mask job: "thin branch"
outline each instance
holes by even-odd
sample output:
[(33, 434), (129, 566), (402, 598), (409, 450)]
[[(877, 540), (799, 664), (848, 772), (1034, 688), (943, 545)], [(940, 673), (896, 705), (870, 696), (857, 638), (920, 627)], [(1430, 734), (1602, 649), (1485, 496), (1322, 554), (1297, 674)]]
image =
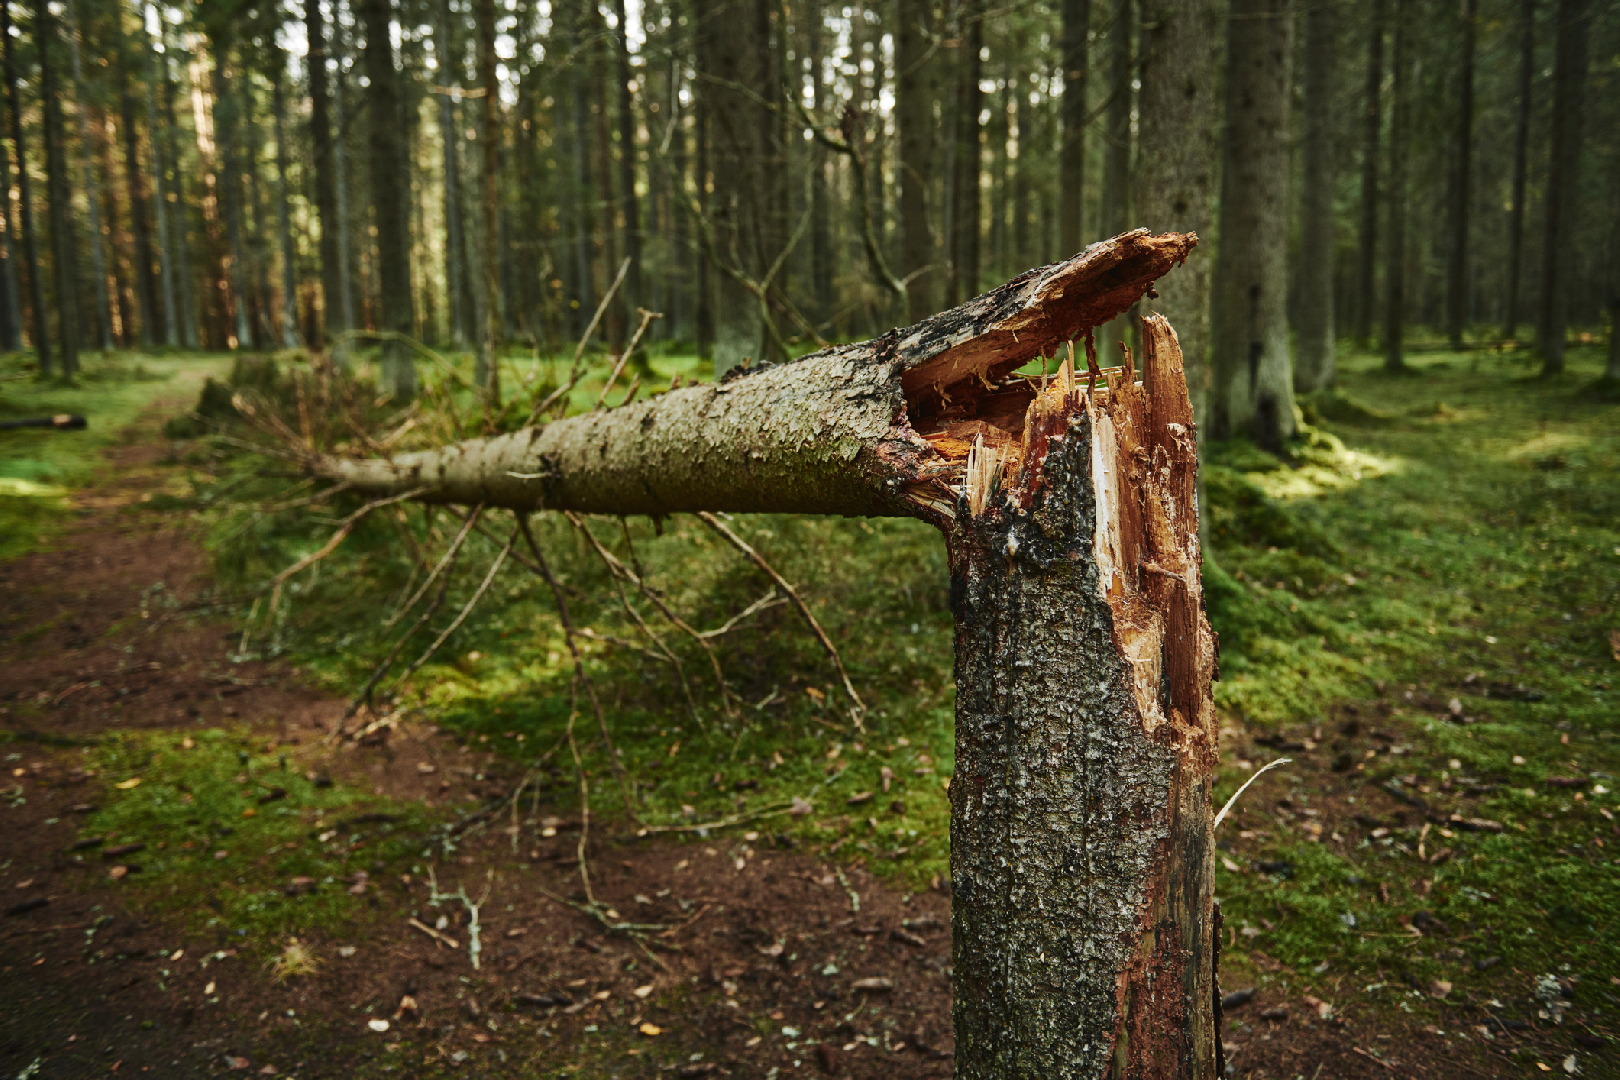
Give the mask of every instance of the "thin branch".
[(322, 547), (300, 559), (291, 566), (281, 571), (267, 586), (272, 596), (266, 618), (274, 614), (278, 604), (282, 586), (288, 579), (331, 554), (352, 531), (362, 519), (374, 510), (413, 498), (430, 489), (423, 487), (368, 503), (345, 519)]
[(787, 603), (788, 601), (777, 597), (774, 587), (764, 595), (716, 629), (701, 632), (698, 636), (702, 639), (709, 640), (722, 636), (734, 629), (740, 622), (761, 611)]
[(615, 364), (596, 401), (596, 407), (601, 408), (604, 404), (607, 396), (621, 374), (626, 363), (636, 350), (648, 326), (655, 320), (663, 317), (662, 313), (651, 312), (643, 308), (638, 308), (640, 323), (631, 340)]
[(796, 591), (758, 552), (710, 512), (701, 512), (696, 515), (752, 561), (782, 589), (797, 608), (802, 617), (818, 639), (836, 667), (847, 693), (855, 707), (853, 718), (858, 730), (865, 731), (860, 717), (866, 708), (853, 686), (837, 650), (808, 607)]
[(402, 608), (385, 623), (385, 628), (390, 628), (420, 601), (422, 596), (437, 578), (456, 557), (470, 530), (475, 527), (484, 509), (484, 504), (480, 503), (472, 509), (464, 521), (463, 526), (444, 555), (427, 578)]
[(489, 588), (508, 555), (517, 535), (515, 530), (498, 555), (478, 588), (451, 623), (428, 648), (395, 682), (396, 688), (423, 666), (434, 654), (437, 650), (461, 625)]

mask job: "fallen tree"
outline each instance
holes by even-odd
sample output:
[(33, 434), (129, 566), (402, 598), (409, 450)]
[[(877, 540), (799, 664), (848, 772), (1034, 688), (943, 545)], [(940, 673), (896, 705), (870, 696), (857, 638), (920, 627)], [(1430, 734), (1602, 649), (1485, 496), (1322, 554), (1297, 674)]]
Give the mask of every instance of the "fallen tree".
[[(1212, 1077), (1220, 1074), (1215, 971), (1218, 936), (1212, 890), (1211, 797), (1216, 737), (1210, 694), (1216, 648), (1201, 605), (1193, 416), (1175, 333), (1158, 315), (1142, 320), (1141, 366), (1098, 367), (1089, 332), (1152, 293), (1153, 282), (1185, 259), (1197, 237), (1142, 231), (1108, 240), (905, 330), (626, 405), (438, 449), (365, 459), (298, 451), (310, 473), (372, 496), (530, 511), (654, 515), (710, 511), (913, 516), (946, 534), (956, 628), (956, 771), (950, 783), (956, 1073), (959, 1077)], [(1038, 357), (1059, 358), (1035, 377), (1016, 373)], [(1087, 342), (1087, 370), (1076, 370), (1074, 339)]]

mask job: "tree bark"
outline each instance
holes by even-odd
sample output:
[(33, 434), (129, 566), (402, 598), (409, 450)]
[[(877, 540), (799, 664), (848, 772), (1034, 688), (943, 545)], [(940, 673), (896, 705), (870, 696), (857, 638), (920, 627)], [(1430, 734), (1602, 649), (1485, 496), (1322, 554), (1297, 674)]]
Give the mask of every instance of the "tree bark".
[(1286, 305), (1289, 183), (1289, 97), (1292, 48), (1292, 17), (1288, 0), (1235, 0), (1229, 25), (1226, 117), (1221, 205), (1221, 242), (1218, 249), (1212, 331), (1217, 383), (1213, 431), (1218, 435), (1247, 435), (1274, 452), (1296, 429)]
[[(1104, 160), (1101, 196), (1099, 203), (1099, 230), (1103, 236), (1117, 235), (1130, 226), (1129, 190), (1131, 178), (1133, 78), (1132, 42), (1136, 9), (1133, 0), (1118, 0), (1110, 20), (1108, 42), (1109, 67), (1104, 142)], [(1131, 320), (1128, 314), (1100, 328), (1096, 336), (1097, 350), (1105, 363), (1115, 363), (1121, 355), (1119, 345), (1127, 340)]]
[(1407, 192), (1407, 165), (1410, 151), (1408, 134), (1410, 105), (1406, 86), (1409, 62), (1407, 57), (1408, 27), (1407, 0), (1395, 0), (1391, 66), (1390, 103), (1389, 177), (1385, 279), (1386, 290), (1383, 341), (1386, 371), (1393, 373), (1404, 371), (1405, 263)]
[(167, 174), (163, 151), (164, 143), (155, 96), (158, 77), (156, 53), (144, 24), (145, 7), (138, 9), (142, 24), (140, 36), (145, 72), (144, 99), (148, 133), (149, 166), (155, 187), (154, 203), (165, 344), (174, 348), (180, 344), (179, 319), (175, 288), (174, 238), (170, 219), (181, 210), (178, 202), (173, 213), (169, 207)]
[(283, 349), (297, 349), (299, 344), (295, 252), (292, 239), (287, 172), (288, 144), (284, 94), (284, 78), (285, 58), (277, 51), (272, 55), (276, 68), (272, 76), (273, 120), (275, 129), (277, 182), (276, 191), (278, 240), (281, 251), (282, 291), (281, 335)]
[[(1087, 82), (1089, 75), (1088, 37), (1091, 0), (1064, 0), (1062, 11), (1062, 141), (1059, 153), (1059, 242), (1062, 250), (1071, 254), (1079, 251), (1083, 242), (1085, 137), (1087, 121)], [(1023, 157), (1028, 94), (1026, 89), (1019, 101), (1020, 156), (1019, 164), (1020, 184), (1028, 164)], [(1021, 221), (1015, 231), (1026, 226)]]
[(481, 212), (482, 324), (479, 328), (478, 358), (475, 379), (490, 408), (498, 408), (500, 397), (498, 354), (500, 337), (499, 242), (497, 190), (500, 139), (499, 114), (499, 87), (497, 82), (495, 49), (496, 19), (494, 0), (476, 0), (477, 44), (477, 76), (481, 90), (479, 139), (482, 152), (479, 173), (481, 185)]
[(187, 349), (195, 349), (199, 346), (197, 313), (194, 284), (190, 270), (185, 171), (181, 165), (177, 139), (178, 126), (175, 103), (178, 92), (177, 81), (168, 69), (169, 57), (178, 57), (178, 51), (168, 38), (168, 24), (166, 20), (160, 22), (164, 45), (165, 136), (169, 159), (174, 168), (173, 179), (176, 209), (173, 233), (175, 243), (181, 329), (181, 340)]
[(158, 304), (158, 289), (154, 271), (154, 253), (147, 211), (147, 192), (141, 169), (140, 138), (137, 123), (137, 104), (130, 86), (128, 41), (123, 32), (121, 11), (116, 17), (119, 22), (117, 40), (117, 71), (126, 181), (133, 238), (133, 258), (139, 308), (139, 341), (143, 347), (151, 347), (159, 340), (157, 308)]
[(1523, 255), (1523, 242), (1534, 65), (1534, 17), (1536, 0), (1522, 0), (1519, 21), (1520, 63), (1519, 68), (1511, 204), (1508, 231), (1508, 251), (1504, 326), (1502, 333), (1504, 340), (1511, 341), (1516, 337), (1520, 316), (1520, 292)]
[(1334, 289), (1335, 237), (1334, 195), (1335, 183), (1334, 100), (1337, 51), (1337, 7), (1326, 0), (1309, 0), (1306, 16), (1303, 159), (1303, 187), (1301, 211), (1302, 251), (1299, 304), (1298, 353), (1294, 389), (1302, 394), (1334, 385), (1336, 378)]
[(70, 21), (68, 39), (75, 94), (78, 105), (76, 112), (80, 148), (81, 180), (86, 192), (87, 225), (90, 236), (91, 257), (97, 305), (97, 315), (100, 345), (103, 352), (109, 352), (113, 349), (111, 305), (107, 287), (107, 268), (88, 117), (88, 98), (83, 77), (79, 30), (74, 6), (68, 5), (64, 7)]
[(1591, 14), (1589, 0), (1559, 0), (1551, 142), (1549, 153), (1541, 294), (1542, 308), (1539, 340), (1543, 359), (1542, 374), (1548, 377), (1564, 371), (1565, 336), (1568, 317), (1568, 293), (1579, 209), (1578, 197)]
[(223, 206), (229, 249), (229, 272), (230, 292), (234, 305), (236, 348), (253, 349), (253, 338), (249, 317), (249, 283), (243, 220), (243, 194), (237, 147), (239, 109), (227, 72), (230, 36), (221, 30), (210, 36), (214, 55), (214, 124), (222, 167), (220, 180), (223, 188)]
[(710, 510), (911, 516), (936, 524), (947, 536), (957, 634), (957, 766), (951, 781), (955, 1064), (957, 1077), (1169, 1076), (1212, 1079), (1219, 1076), (1210, 799), (1217, 737), (1210, 696), (1215, 641), (1201, 612), (1193, 421), (1174, 334), (1162, 317), (1145, 321), (1142, 384), (1114, 369), (1088, 387), (1066, 362), (1052, 381), (1011, 376), (1015, 369), (1130, 307), (1191, 250), (1193, 238), (1139, 230), (1037, 271), (904, 331), (608, 411), (595, 411), (534, 429), (385, 461), (314, 459), (313, 471), (375, 494), (419, 491), (425, 500), (622, 514)]
[(1372, 341), (1377, 258), (1380, 155), (1382, 124), (1381, 96), (1384, 73), (1383, 54), (1386, 0), (1373, 0), (1370, 12), (1370, 26), (1363, 98), (1363, 138), (1357, 273), (1356, 281), (1355, 336), (1364, 344)]
[[(409, 176), (404, 136), (399, 73), (395, 64), (390, 36), (391, 0), (362, 0), (360, 11), (366, 34), (364, 61), (369, 82), (368, 119), (370, 180), (377, 227), (378, 280), (380, 289), (380, 328), (409, 337), (414, 331), (414, 309), (410, 281)], [(382, 353), (387, 385), (397, 403), (407, 401), (416, 395), (416, 375), (413, 355), (407, 343), (396, 339), (383, 342)]]
[(304, 0), (308, 53), (307, 62), (311, 111), (309, 126), (312, 155), (314, 204), (320, 231), (319, 248), (324, 321), (323, 332), (328, 336), (335, 330), (351, 329), (344, 321), (339, 246), (341, 227), (338, 214), (331, 109), (331, 94), (325, 29), (319, 0)]
[(332, 42), (336, 73), (333, 96), (336, 133), (334, 148), (334, 169), (336, 209), (335, 229), (338, 248), (338, 281), (342, 326), (346, 329), (358, 328), (353, 279), (356, 257), (349, 229), (348, 112), (345, 93), (344, 50), (343, 28), (334, 20)]
[[(1220, 119), (1219, 86), (1226, 5), (1217, 0), (1142, 0), (1141, 83), (1138, 100), (1138, 155), (1133, 195), (1136, 222), (1153, 230), (1171, 230), (1203, 236), (1210, 235), (1220, 159), (1217, 138)], [(1211, 376), (1210, 345), (1211, 262), (1207, 254), (1195, 251), (1184, 268), (1158, 285), (1159, 296), (1150, 305), (1177, 328), (1190, 396), (1200, 430), (1205, 430)]]
[(623, 288), (624, 310), (633, 317), (638, 305), (646, 302), (642, 281), (642, 243), (639, 198), (636, 187), (636, 121), (631, 87), (632, 75), (627, 17), (624, 0), (614, 0), (617, 25), (615, 38), (617, 77), (617, 112), (619, 147), (619, 195), (623, 220), (623, 255), (631, 261)]
[(958, 36), (962, 43), (958, 51), (953, 197), (951, 240), (951, 272), (946, 303), (954, 306), (976, 294), (980, 260), (982, 203), (980, 190), (982, 166), (981, 127), (980, 120), (983, 107), (981, 50), (983, 46), (983, 11), (976, 0), (963, 0), (959, 13)]
[(7, 90), (11, 108), (10, 122), (13, 145), (15, 149), (21, 226), (28, 282), (33, 343), (41, 376), (52, 373), (53, 363), (44, 300), (30, 182), (22, 123), (23, 106), (15, 55), (16, 47), (11, 29), (10, 0), (0, 0), (0, 37), (3, 41), (3, 52)]
[(935, 17), (932, 0), (899, 0), (896, 115), (900, 146), (901, 277), (907, 281), (907, 309), (909, 321), (918, 322), (934, 312), (939, 276), (936, 269), (935, 236), (930, 223), (930, 191), (936, 165), (934, 105), (935, 89)]
[[(818, 145), (812, 152), (811, 170), (811, 280), (815, 321), (820, 323), (834, 314), (834, 259), (828, 185), (829, 158), (826, 150)], [(823, 13), (821, 5), (816, 2), (807, 13), (807, 39), (814, 115), (820, 117), (826, 105), (826, 94)], [(867, 192), (854, 192), (855, 198), (867, 198)], [(864, 133), (857, 132), (857, 137), (864, 139)]]
[(60, 350), (60, 372), (66, 378), (72, 379), (78, 373), (79, 327), (77, 239), (72, 216), (71, 185), (68, 171), (60, 93), (52, 55), (57, 35), (56, 24), (46, 0), (39, 0), (35, 15), (35, 39), (39, 59), (44, 138), (46, 151), (48, 202)]
[[(0, 145), (0, 192), (5, 192), (5, 197), (0, 199), (0, 227), (5, 235), (0, 240), (0, 284), (0, 349), (11, 352), (21, 351), (23, 314), (17, 264), (20, 255), (14, 240), (18, 223), (12, 212), (10, 194), (12, 190), (10, 156)], [(9, 40), (9, 20), (0, 16), (0, 33), (5, 33)]]
[(1446, 310), (1446, 328), (1450, 347), (1459, 352), (1464, 348), (1464, 331), (1468, 314), (1469, 284), (1469, 255), (1468, 246), (1472, 192), (1472, 160), (1475, 48), (1478, 0), (1461, 0), (1460, 23), (1461, 46), (1457, 73), (1459, 94), (1457, 109), (1453, 172), (1450, 194)]

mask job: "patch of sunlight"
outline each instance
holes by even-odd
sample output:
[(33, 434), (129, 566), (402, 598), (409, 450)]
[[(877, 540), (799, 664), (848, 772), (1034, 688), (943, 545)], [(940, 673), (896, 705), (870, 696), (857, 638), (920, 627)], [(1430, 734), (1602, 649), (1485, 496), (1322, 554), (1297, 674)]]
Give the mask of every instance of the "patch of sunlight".
[(67, 489), (59, 486), (41, 483), (25, 479), (10, 477), (0, 477), (0, 495), (20, 497), (47, 498), (61, 498), (68, 494)]
[(1278, 499), (1308, 498), (1345, 490), (1367, 480), (1403, 471), (1405, 463), (1401, 458), (1382, 456), (1346, 447), (1337, 436), (1317, 430), (1309, 430), (1306, 448), (1299, 453), (1299, 464), (1297, 468), (1245, 473), (1245, 478), (1268, 495)]
[(1545, 432), (1507, 451), (1505, 458), (1518, 459), (1533, 456), (1539, 456), (1554, 452), (1587, 448), (1592, 441), (1587, 437), (1566, 432)]

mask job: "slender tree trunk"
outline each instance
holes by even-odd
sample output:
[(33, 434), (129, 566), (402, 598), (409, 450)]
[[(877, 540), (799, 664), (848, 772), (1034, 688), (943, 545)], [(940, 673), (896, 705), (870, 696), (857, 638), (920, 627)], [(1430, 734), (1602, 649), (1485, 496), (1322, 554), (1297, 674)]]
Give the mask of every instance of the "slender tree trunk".
[[(1132, 40), (1136, 10), (1133, 0), (1118, 0), (1111, 17), (1108, 38), (1109, 73), (1102, 185), (1099, 213), (1099, 230), (1103, 236), (1117, 235), (1130, 226), (1129, 192), (1132, 150), (1131, 127), (1133, 96)], [(1131, 316), (1127, 314), (1099, 329), (1096, 339), (1099, 354), (1106, 363), (1116, 363), (1121, 355), (1119, 345), (1124, 342), (1130, 328)]]
[[(99, 161), (96, 177), (102, 186), (99, 199), (106, 237), (116, 240), (126, 234), (119, 224), (119, 203), (116, 184), (117, 170), (114, 160), (117, 125), (104, 112), (93, 132), (95, 154)], [(117, 320), (115, 338), (122, 347), (132, 350), (136, 344), (136, 303), (132, 286), (125, 278), (122, 261), (118, 257), (118, 244), (112, 243), (114, 257), (108, 261), (107, 270), (110, 281), (111, 308), (108, 316)]]
[(1386, 287), (1384, 330), (1385, 369), (1393, 374), (1404, 370), (1405, 263), (1407, 192), (1407, 176), (1410, 105), (1407, 84), (1409, 62), (1407, 54), (1408, 22), (1407, 0), (1395, 0), (1390, 99), (1391, 108), (1388, 231), (1385, 277)]
[(1610, 327), (1607, 358), (1604, 380), (1613, 389), (1620, 389), (1620, 159), (1620, 154), (1611, 154), (1610, 181), (1611, 207), (1611, 225), (1608, 249), (1607, 272), (1609, 327)]
[(287, 172), (288, 157), (287, 152), (288, 142), (284, 95), (284, 79), (285, 59), (277, 52), (274, 56), (276, 67), (272, 80), (273, 109), (276, 143), (277, 186), (276, 190), (278, 235), (281, 252), (282, 276), (282, 344), (284, 349), (297, 349), (299, 343), (295, 252), (292, 239)]
[(11, 107), (11, 134), (16, 156), (21, 225), (29, 290), (33, 343), (37, 355), (39, 372), (43, 376), (52, 373), (53, 365), (39, 256), (22, 122), (23, 107), (15, 56), (15, 40), (11, 31), (10, 0), (0, 0), (0, 37), (3, 41), (3, 51), (7, 89)]
[(439, 125), (442, 139), (445, 231), (447, 303), (452, 341), (458, 346), (465, 346), (469, 336), (467, 293), (467, 257), (462, 210), (462, 190), (459, 149), (462, 136), (456, 114), (456, 98), (449, 90), (460, 85), (462, 64), (453, 36), (449, 0), (442, 0), (435, 51), (441, 76), (445, 84), (439, 95)]
[(65, 8), (69, 21), (67, 34), (77, 107), (76, 111), (81, 159), (81, 180), (86, 193), (87, 226), (90, 237), (90, 246), (96, 296), (100, 346), (103, 353), (113, 350), (111, 306), (107, 286), (107, 269), (88, 118), (88, 97), (83, 77), (81, 53), (76, 12), (71, 4)]
[[(19, 254), (14, 240), (18, 223), (12, 213), (10, 193), (12, 189), (10, 156), (0, 141), (0, 228), (5, 233), (0, 240), (0, 284), (0, 349), (11, 353), (22, 349), (22, 333), (23, 315), (17, 265)], [(9, 41), (9, 20), (0, 15), (0, 33), (6, 34)]]
[(144, 91), (148, 136), (149, 165), (155, 188), (154, 202), (162, 302), (162, 320), (165, 344), (172, 348), (180, 344), (174, 277), (174, 251), (168, 199), (168, 184), (163, 153), (164, 142), (155, 97), (155, 88), (158, 82), (157, 63), (151, 39), (144, 26), (145, 8), (138, 9), (143, 24), (140, 35), (146, 77)]
[(329, 337), (334, 331), (352, 329), (344, 322), (339, 250), (341, 226), (338, 216), (331, 109), (331, 96), (325, 28), (319, 0), (304, 0), (309, 88), (311, 102), (310, 135), (312, 153), (314, 201), (320, 233), (319, 250), (324, 318), (324, 334)]
[(935, 95), (934, 14), (932, 0), (899, 0), (896, 118), (900, 145), (901, 276), (908, 282), (907, 295), (908, 318), (915, 323), (935, 311), (934, 297), (938, 291), (934, 234), (930, 222), (930, 190), (936, 167), (934, 100)]
[[(380, 329), (408, 336), (415, 330), (410, 278), (409, 171), (404, 141), (399, 72), (395, 64), (390, 36), (391, 0), (362, 0), (360, 11), (366, 34), (364, 61), (369, 84), (368, 119), (370, 179), (377, 226), (376, 250), (380, 291)], [(390, 390), (396, 402), (409, 401), (417, 393), (413, 353), (404, 341), (388, 340), (382, 346), (383, 363)]]
[(128, 189), (133, 240), (134, 267), (139, 307), (139, 341), (143, 347), (152, 347), (161, 337), (157, 314), (158, 290), (153, 270), (154, 254), (147, 210), (147, 194), (141, 168), (140, 138), (137, 122), (137, 103), (130, 86), (128, 42), (120, 27), (116, 44), (120, 108), (124, 146), (126, 184)]
[(336, 123), (334, 147), (334, 168), (336, 215), (335, 228), (338, 251), (338, 281), (342, 326), (346, 329), (359, 328), (355, 304), (354, 277), (356, 258), (349, 230), (348, 117), (345, 88), (343, 29), (334, 18), (332, 42), (336, 71), (334, 82), (334, 116)]
[(499, 91), (496, 72), (495, 37), (495, 0), (475, 0), (477, 31), (477, 76), (481, 90), (479, 139), (482, 153), (479, 175), (481, 183), (481, 210), (482, 324), (479, 329), (478, 363), (475, 378), (491, 410), (499, 408), (500, 390), (498, 359), (500, 336), (500, 304), (499, 285), (500, 255), (497, 194), (501, 135), (499, 124)]
[(1591, 14), (1590, 0), (1559, 0), (1551, 142), (1548, 169), (1542, 284), (1542, 305), (1540, 337), (1544, 377), (1564, 371), (1565, 338), (1568, 318), (1568, 294), (1579, 215), (1579, 185)]
[(624, 307), (633, 319), (637, 306), (646, 302), (642, 281), (642, 244), (639, 197), (636, 189), (637, 129), (631, 85), (632, 77), (627, 17), (624, 0), (614, 0), (616, 20), (617, 110), (619, 145), (619, 195), (623, 220), (623, 255), (631, 261), (624, 286)]
[[(1059, 245), (1066, 254), (1080, 251), (1084, 236), (1085, 131), (1087, 122), (1087, 83), (1089, 76), (1088, 38), (1091, 0), (1064, 0), (1062, 7), (1062, 140), (1059, 156)], [(1022, 144), (1026, 122), (1027, 89), (1020, 83), (1023, 94), (1019, 99), (1018, 124)], [(1024, 160), (1021, 144), (1019, 163), (1019, 184), (1029, 163)], [(1025, 255), (1019, 243), (1019, 258)]]
[(1520, 64), (1519, 69), (1511, 201), (1508, 237), (1507, 281), (1503, 338), (1509, 342), (1515, 339), (1521, 314), (1521, 275), (1523, 260), (1523, 243), (1534, 66), (1534, 24), (1536, 0), (1522, 0), (1519, 21)]
[[(1133, 197), (1136, 221), (1153, 230), (1172, 230), (1204, 236), (1210, 235), (1220, 159), (1217, 137), (1220, 121), (1219, 87), (1226, 5), (1219, 0), (1143, 0), (1137, 159)], [(1211, 376), (1210, 343), (1211, 264), (1208, 255), (1195, 250), (1184, 267), (1160, 283), (1150, 306), (1176, 325), (1198, 430), (1205, 431)]]
[[(832, 317), (834, 305), (834, 259), (827, 175), (829, 164), (827, 153), (819, 147), (811, 152), (811, 277), (815, 319), (819, 322)], [(823, 10), (818, 2), (807, 12), (807, 35), (811, 73), (812, 107), (816, 116), (821, 117), (826, 104)], [(856, 192), (856, 198), (867, 198), (867, 192)], [(865, 139), (863, 130), (856, 133), (857, 138)]]
[(1467, 319), (1470, 274), (1468, 245), (1472, 192), (1472, 159), (1474, 92), (1474, 64), (1478, 0), (1461, 0), (1460, 22), (1461, 46), (1457, 60), (1458, 98), (1450, 212), (1446, 312), (1446, 328), (1451, 349), (1459, 351), (1464, 348), (1464, 330)]
[(1301, 210), (1302, 256), (1299, 289), (1298, 359), (1294, 387), (1301, 394), (1332, 386), (1336, 380), (1334, 291), (1335, 231), (1334, 199), (1335, 181), (1334, 102), (1337, 52), (1337, 8), (1330, 0), (1307, 0), (1304, 89), (1303, 190)]
[(77, 238), (74, 226), (60, 91), (56, 78), (53, 54), (57, 35), (56, 24), (47, 3), (42, 0), (35, 9), (35, 41), (38, 52), (47, 171), (48, 201), (60, 349), (60, 372), (66, 378), (72, 379), (78, 373), (79, 327)]
[(762, 40), (754, 0), (727, 0), (704, 5), (699, 31), (705, 58), (701, 70), (714, 79), (704, 90), (710, 112), (712, 199), (709, 215), (716, 253), (725, 265), (717, 267), (713, 367), (717, 378), (737, 365), (766, 358), (765, 327), (757, 297), (733, 275), (740, 274), (758, 282), (777, 253), (764, 248), (769, 229), (771, 184), (762, 169), (769, 152), (769, 112), (759, 103), (769, 71), (769, 41)]
[(981, 50), (983, 46), (983, 12), (976, 0), (962, 0), (958, 15), (960, 22), (958, 34), (962, 44), (958, 51), (954, 170), (952, 193), (951, 272), (946, 303), (954, 306), (977, 294), (982, 216), (980, 187), (982, 167), (981, 126), (980, 119), (983, 107)]
[(176, 254), (175, 264), (178, 282), (181, 341), (187, 349), (199, 348), (197, 311), (194, 284), (190, 269), (188, 211), (184, 168), (178, 151), (176, 107), (175, 103), (178, 92), (177, 81), (168, 70), (169, 58), (178, 55), (168, 40), (168, 23), (160, 20), (165, 47), (163, 58), (166, 126), (165, 135), (169, 159), (174, 168), (173, 181), (175, 204), (173, 235)]
[[(1015, 97), (1017, 164), (1014, 175), (1012, 197), (1012, 245), (1014, 261), (1021, 266), (1027, 266), (1035, 261), (1031, 236), (1031, 163), (1028, 159), (1034, 145), (1035, 111), (1028, 101), (1028, 78), (1021, 74), (1017, 78), (1020, 91)], [(1082, 215), (1077, 212), (1074, 224), (1078, 230), (1083, 229)], [(1064, 166), (1065, 184), (1070, 182), (1068, 168)], [(1063, 240), (1060, 221), (1060, 242)], [(1080, 175), (1073, 183), (1084, 179)], [(1082, 144), (1082, 170), (1083, 175), (1083, 148)]]
[(1365, 344), (1372, 340), (1375, 305), (1374, 299), (1377, 261), (1380, 154), (1382, 122), (1381, 94), (1384, 75), (1383, 49), (1385, 26), (1386, 0), (1373, 0), (1370, 10), (1370, 26), (1363, 98), (1363, 140), (1358, 249), (1355, 335)]
[(1044, 389), (1009, 374), (1127, 308), (1190, 250), (1189, 237), (1147, 238), (1145, 230), (1098, 246), (908, 329), (733, 378), (515, 433), (387, 460), (314, 459), (312, 470), (369, 491), (499, 507), (655, 514), (698, 510), (911, 516), (936, 524), (948, 537), (957, 664), (956, 769), (951, 781), (955, 1072), (959, 1078), (1150, 1076), (1211, 1080), (1221, 1075), (1216, 1003), (1211, 804), (1217, 732), (1210, 693), (1215, 642), (1201, 611), (1192, 418), (1174, 333), (1155, 315), (1144, 326), (1143, 384), (1114, 372), (1089, 390), (1067, 364)]
[(222, 35), (213, 39), (214, 64), (213, 75), (215, 100), (214, 125), (222, 168), (223, 206), (229, 249), (229, 279), (231, 296), (234, 305), (236, 347), (250, 351), (254, 346), (250, 321), (249, 268), (247, 264), (243, 220), (243, 187), (239, 165), (237, 121), (240, 115), (238, 103), (227, 73), (230, 40)]
[(1235, 0), (1229, 27), (1225, 140), (1221, 204), (1221, 234), (1212, 317), (1217, 390), (1214, 430), (1217, 435), (1246, 434), (1274, 452), (1296, 431), (1286, 303), (1289, 202), (1289, 100), (1293, 29), (1289, 0)]
[(266, 232), (268, 212), (260, 166), (265, 150), (264, 132), (255, 110), (257, 104), (251, 73), (244, 69), (239, 89), (246, 167), (243, 171), (246, 182), (246, 208), (244, 215), (249, 257), (248, 271), (253, 291), (253, 322), (255, 340), (269, 349), (278, 337), (273, 331), (273, 303), (269, 272), (271, 259), (269, 239)]

